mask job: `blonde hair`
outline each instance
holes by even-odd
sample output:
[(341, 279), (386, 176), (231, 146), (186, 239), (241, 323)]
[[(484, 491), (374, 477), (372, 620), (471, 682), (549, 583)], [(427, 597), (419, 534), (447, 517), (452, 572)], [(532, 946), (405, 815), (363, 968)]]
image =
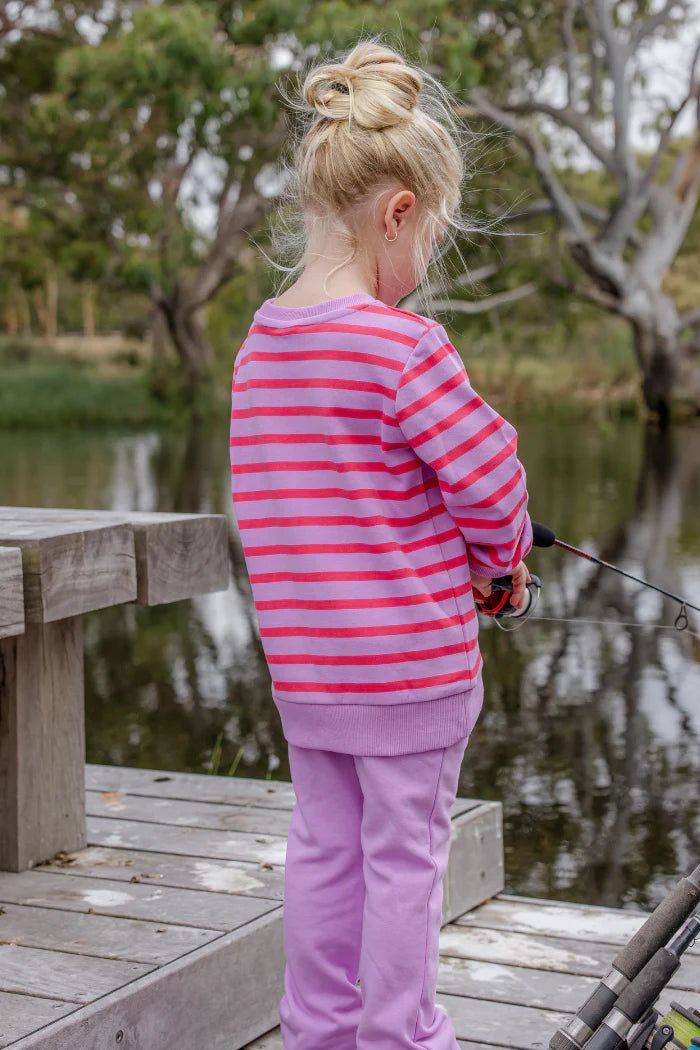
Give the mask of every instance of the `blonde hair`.
[[(471, 177), (467, 152), (479, 134), (461, 126), (453, 113), (455, 98), (430, 74), (407, 61), (397, 50), (382, 43), (380, 34), (361, 41), (336, 60), (318, 65), (308, 71), (295, 99), (281, 94), (301, 118), (280, 158), (283, 187), (270, 242), (279, 255), (298, 259), (289, 267), (268, 260), (291, 279), (306, 265), (307, 244), (310, 233), (342, 230), (349, 243), (349, 254), (327, 276), (351, 262), (359, 250), (362, 227), (382, 194), (398, 183), (416, 195), (417, 223), (411, 251), (418, 299), (429, 304), (422, 288), (432, 260), (445, 278), (442, 259), (455, 243), (455, 234), (489, 229), (491, 225), (467, 220), (461, 209), (463, 180)], [(456, 248), (464, 272), (466, 264)], [(284, 152), (291, 150), (291, 164)]]

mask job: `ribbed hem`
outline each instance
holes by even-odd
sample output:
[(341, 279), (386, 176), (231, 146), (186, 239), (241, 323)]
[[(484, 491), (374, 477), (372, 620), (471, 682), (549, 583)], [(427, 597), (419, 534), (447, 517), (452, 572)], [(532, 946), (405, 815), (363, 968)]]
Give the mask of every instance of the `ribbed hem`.
[(345, 312), (348, 308), (363, 304), (379, 302), (367, 293), (355, 293), (351, 295), (326, 300), (303, 307), (287, 307), (276, 305), (272, 298), (265, 300), (255, 313), (255, 319), (262, 321), (266, 320), (277, 321), (308, 321), (317, 317), (326, 320), (331, 316)]
[(460, 693), (434, 699), (395, 704), (304, 703), (273, 698), (280, 714), (284, 735), (287, 741), (297, 746), (360, 755), (387, 756), (426, 751), (448, 746), (471, 734), (483, 705), (483, 679), (480, 671), (474, 680), (473, 687)]

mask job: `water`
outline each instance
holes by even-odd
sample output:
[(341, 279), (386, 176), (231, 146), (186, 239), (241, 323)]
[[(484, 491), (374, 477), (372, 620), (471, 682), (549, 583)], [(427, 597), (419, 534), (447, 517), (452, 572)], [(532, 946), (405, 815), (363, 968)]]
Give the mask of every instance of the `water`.
[[(465, 754), (458, 794), (503, 802), (507, 892), (614, 906), (654, 907), (681, 874), (700, 861), (700, 619), (691, 612), (689, 632), (680, 633), (671, 626), (679, 608), (673, 602), (557, 548), (535, 551), (527, 564), (544, 582), (536, 617), (511, 634), (481, 620), (486, 702)], [(84, 616), (87, 756), (89, 762), (289, 780), (286, 746), (269, 684), (230, 498), (226, 420), (211, 433), (102, 430), (0, 432), (0, 488), (3, 504), (103, 509), (225, 513), (230, 521), (231, 580), (228, 590), (150, 609), (126, 604)], [(518, 418), (510, 415), (520, 434), (520, 454), (527, 470), (531, 514), (563, 539), (700, 604), (700, 428), (680, 427), (665, 438), (633, 421), (601, 424)]]

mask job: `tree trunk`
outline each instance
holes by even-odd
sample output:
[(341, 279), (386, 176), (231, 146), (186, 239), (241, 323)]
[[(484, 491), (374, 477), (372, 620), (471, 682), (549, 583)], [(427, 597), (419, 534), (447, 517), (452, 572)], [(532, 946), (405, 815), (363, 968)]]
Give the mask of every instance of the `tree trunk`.
[(46, 280), (46, 326), (47, 324), (46, 336), (49, 341), (54, 342), (57, 336), (57, 320), (59, 288), (57, 275), (55, 267), (51, 264), (47, 269)]
[(32, 289), (32, 296), (40, 334), (44, 339), (48, 339), (48, 320), (45, 300), (44, 291), (41, 287), (37, 286)]
[(82, 285), (82, 304), (83, 326), (83, 335), (87, 338), (94, 338), (96, 330), (96, 312), (95, 308), (96, 288), (93, 282), (85, 281)]
[(20, 325), (19, 318), (19, 314), (16, 303), (11, 298), (6, 301), (4, 309), (5, 325), (5, 331), (8, 336), (13, 337), (18, 334)]
[(174, 304), (170, 301), (163, 305), (164, 312), (170, 335), (181, 362), (183, 377), (194, 391), (200, 384), (213, 362), (213, 353), (200, 319), (202, 311), (193, 311)]
[(634, 345), (637, 358), (642, 374), (642, 389), (645, 402), (649, 410), (657, 414), (661, 426), (665, 428), (669, 424), (674, 389), (678, 379), (678, 342), (676, 337), (660, 332), (648, 324), (633, 320)]
[(157, 304), (153, 303), (149, 315), (149, 328), (151, 339), (152, 355), (153, 361), (161, 361), (166, 355), (168, 332), (166, 321), (163, 311), (159, 308)]
[(31, 310), (28, 296), (24, 289), (20, 286), (17, 290), (17, 302), (19, 315), (21, 320), (22, 333), (26, 335), (31, 335), (32, 331)]

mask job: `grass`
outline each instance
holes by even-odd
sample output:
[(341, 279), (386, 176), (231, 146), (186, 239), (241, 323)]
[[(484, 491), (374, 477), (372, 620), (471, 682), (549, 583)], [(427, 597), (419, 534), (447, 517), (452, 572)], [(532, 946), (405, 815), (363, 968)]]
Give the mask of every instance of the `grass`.
[(57, 351), (43, 344), (15, 339), (0, 340), (0, 428), (59, 426), (108, 425), (136, 425), (181, 422), (181, 393), (174, 384), (169, 391), (166, 384), (163, 395), (157, 397), (152, 390), (149, 366), (126, 346), (109, 355), (90, 360), (81, 352)]
[[(144, 353), (114, 342), (93, 353), (63, 337), (60, 350), (36, 341), (0, 338), (0, 428), (56, 426), (182, 424), (188, 395), (177, 382), (177, 363), (167, 358), (156, 375)], [(469, 377), (476, 390), (504, 414), (516, 406), (520, 412), (565, 414), (572, 419), (579, 415), (617, 416), (643, 414), (639, 378), (630, 347), (615, 330), (605, 330), (576, 340), (576, 345), (563, 353), (555, 339), (549, 348), (534, 340), (529, 344), (527, 331), (519, 330), (517, 345), (497, 332), (468, 346), (460, 345)], [(220, 363), (217, 379), (210, 394), (204, 396), (204, 414), (217, 426), (225, 425), (230, 403), (230, 371), (233, 360)]]

